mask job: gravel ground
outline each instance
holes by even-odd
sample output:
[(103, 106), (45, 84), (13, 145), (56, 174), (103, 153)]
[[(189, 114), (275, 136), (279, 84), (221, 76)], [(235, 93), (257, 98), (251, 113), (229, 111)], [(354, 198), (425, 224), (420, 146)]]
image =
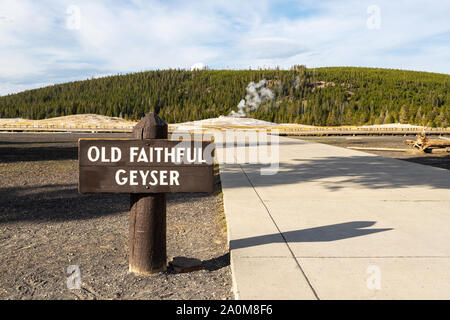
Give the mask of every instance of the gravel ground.
[[(77, 191), (78, 176), (77, 141), (79, 137), (106, 137), (111, 135), (13, 133), (0, 133), (0, 299), (232, 299), (229, 259), (219, 182), (215, 194), (170, 194), (168, 198), (167, 217), (167, 253), (169, 257), (178, 256), (201, 259), (205, 270), (186, 273), (177, 273), (170, 271), (149, 276), (137, 276), (128, 273), (128, 226), (129, 195), (80, 195)], [(81, 289), (68, 289), (66, 284), (69, 274), (66, 269), (71, 265), (78, 265), (81, 273)]]
[[(359, 151), (375, 154), (386, 157), (394, 158), (426, 165), (428, 165), (448, 169), (450, 169), (450, 154), (446, 153), (442, 154), (432, 154), (416, 151), (411, 147), (404, 143), (405, 140), (416, 140), (416, 136), (357, 136), (353, 137), (337, 136), (307, 137), (296, 137), (292, 136), (291, 138), (296, 138), (304, 140), (328, 144), (343, 147), (365, 147), (388, 148), (392, 148), (411, 149), (407, 152), (375, 151), (361, 150)], [(430, 135), (430, 139), (435, 138)]]

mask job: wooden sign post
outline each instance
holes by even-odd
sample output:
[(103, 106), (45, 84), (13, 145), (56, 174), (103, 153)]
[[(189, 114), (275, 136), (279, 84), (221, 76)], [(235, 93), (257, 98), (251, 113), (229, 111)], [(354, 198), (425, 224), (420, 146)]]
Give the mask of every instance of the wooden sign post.
[(168, 141), (168, 127), (166, 122), (153, 113), (148, 113), (135, 127), (133, 131), (133, 139), (79, 139), (79, 193), (130, 193), (129, 271), (134, 273), (141, 274), (149, 274), (166, 270), (166, 192), (213, 192), (213, 161), (214, 149), (211, 141), (193, 142)]
[[(152, 194), (138, 193), (136, 194), (130, 193), (130, 220), (129, 243), (129, 271), (140, 274), (152, 273), (166, 270), (166, 194), (164, 193), (156, 193)], [(168, 128), (167, 123), (160, 118), (154, 113), (143, 118), (133, 129), (133, 135), (135, 139), (168, 139)]]

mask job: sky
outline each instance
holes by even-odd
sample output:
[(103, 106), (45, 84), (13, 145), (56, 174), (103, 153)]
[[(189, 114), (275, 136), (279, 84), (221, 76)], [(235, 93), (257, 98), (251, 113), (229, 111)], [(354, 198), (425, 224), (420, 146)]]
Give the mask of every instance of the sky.
[(421, 1), (413, 0), (366, 1), (362, 0), (317, 1), (309, 0), (288, 1), (248, 0), (162, 1), (142, 0), (70, 0), (0, 0), (0, 96), (52, 84), (122, 73), (171, 68), (189, 69), (194, 63), (203, 63), (211, 69), (288, 68), (296, 64), (303, 64), (309, 68), (328, 66), (363, 66), (426, 71), (450, 74), (450, 1), (434, 0)]

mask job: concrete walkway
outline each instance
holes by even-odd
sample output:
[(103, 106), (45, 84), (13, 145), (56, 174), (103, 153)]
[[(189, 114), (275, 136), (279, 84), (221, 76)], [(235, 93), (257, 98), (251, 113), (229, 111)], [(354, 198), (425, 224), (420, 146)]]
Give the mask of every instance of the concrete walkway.
[(280, 169), (276, 175), (260, 176), (260, 166), (247, 164), (221, 164), (220, 169), (229, 237), (235, 296), (239, 299), (450, 299), (450, 171), (327, 145), (280, 137)]

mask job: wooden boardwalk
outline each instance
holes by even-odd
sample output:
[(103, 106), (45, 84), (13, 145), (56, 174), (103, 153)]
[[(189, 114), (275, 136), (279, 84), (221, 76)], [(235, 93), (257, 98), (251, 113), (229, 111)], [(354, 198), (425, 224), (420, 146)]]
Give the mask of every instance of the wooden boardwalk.
[[(306, 136), (329, 135), (416, 135), (424, 132), (427, 135), (450, 135), (450, 128), (405, 129), (405, 128), (394, 129), (380, 128), (375, 129), (345, 128), (341, 129), (333, 128), (326, 128), (289, 130), (276, 128), (272, 127), (273, 128), (263, 128), (272, 134), (276, 134), (282, 136)], [(0, 131), (9, 132), (77, 132), (100, 133), (109, 133), (113, 132), (124, 133), (131, 133), (133, 129), (132, 127), (113, 127), (88, 125), (84, 126), (73, 126), (53, 125), (43, 126), (21, 125), (0, 125)]]

